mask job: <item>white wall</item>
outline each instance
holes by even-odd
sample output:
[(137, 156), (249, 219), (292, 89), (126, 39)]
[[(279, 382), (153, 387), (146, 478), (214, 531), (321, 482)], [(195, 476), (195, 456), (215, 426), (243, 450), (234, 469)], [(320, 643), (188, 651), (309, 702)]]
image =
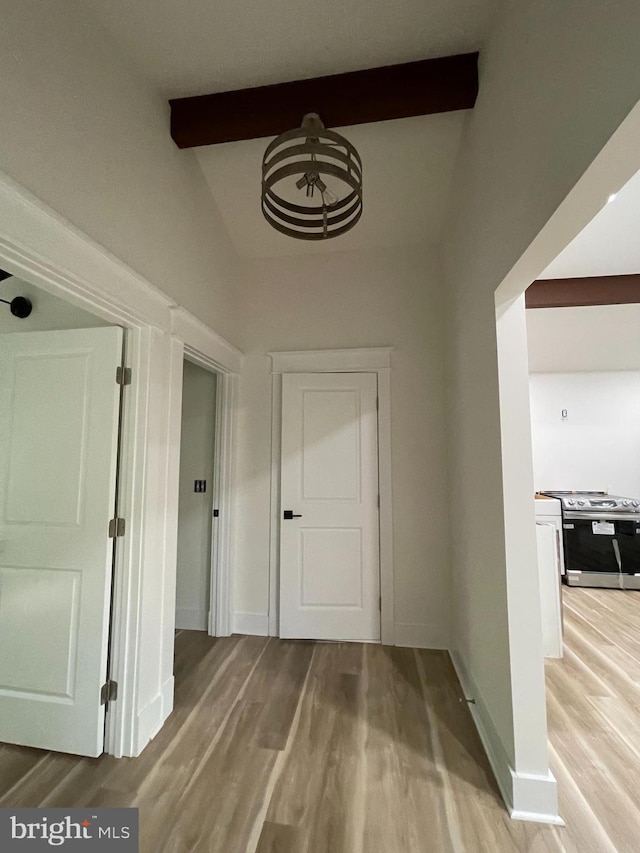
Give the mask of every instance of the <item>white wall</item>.
[[(3, 129), (0, 138), (0, 181), (14, 181), (78, 229), (233, 343), (242, 345), (239, 301), (242, 297), (242, 279), (236, 257), (193, 152), (179, 152), (169, 135), (169, 105), (146, 85), (81, 3), (69, 0), (53, 3), (26, 0), (2, 6), (3, 49), (0, 53), (0, 111)], [(145, 517), (154, 521), (132, 532), (126, 547), (139, 549), (132, 557), (141, 568), (139, 609), (126, 631), (138, 638), (138, 660), (121, 674), (130, 684), (137, 716), (131, 740), (124, 748), (127, 754), (137, 754), (170, 713), (173, 700), (173, 656), (175, 608), (175, 551), (176, 547), (179, 440), (179, 397), (182, 380), (181, 344), (158, 330), (143, 333), (152, 339), (150, 358), (132, 366), (135, 371), (150, 372), (148, 399), (135, 398), (138, 434), (145, 435), (146, 483), (142, 494), (126, 495), (135, 503), (143, 499)], [(57, 266), (75, 269), (77, 257), (57, 260)]]
[[(640, 371), (620, 372), (533, 374), (530, 378), (534, 471), (535, 490), (605, 490), (623, 496), (640, 496)], [(567, 410), (567, 419), (562, 418), (562, 410)]]
[[(534, 460), (534, 481), (536, 489), (596, 489), (624, 495), (640, 495), (640, 320), (640, 305), (633, 304), (543, 309), (531, 309), (526, 312), (529, 361)], [(567, 409), (568, 419), (562, 420), (562, 409)]]
[(10, 300), (17, 296), (24, 296), (31, 300), (33, 307), (32, 313), (26, 318), (20, 319), (11, 314), (10, 307), (0, 303), (0, 333), (59, 330), (103, 326), (108, 324), (96, 316), (29, 283), (16, 277), (12, 277), (0, 282), (0, 298)]
[[(13, 180), (70, 223), (228, 339), (241, 346), (239, 304), (242, 293), (237, 259), (193, 153), (178, 151), (169, 135), (169, 105), (152, 92), (79, 2), (63, 0), (54, 4), (26, 0), (2, 6), (3, 49), (0, 53), (0, 109), (3, 131), (0, 138), (0, 179), (4, 185)], [(131, 739), (123, 748), (127, 754), (137, 754), (170, 713), (173, 700), (173, 658), (175, 607), (175, 563), (178, 479), (179, 397), (182, 381), (181, 344), (156, 329), (143, 335), (153, 338), (149, 358), (132, 365), (134, 371), (150, 373), (149, 393), (143, 401), (132, 385), (138, 434), (145, 435), (146, 482), (143, 490), (126, 496), (134, 503), (143, 501), (146, 523), (141, 530), (131, 530), (126, 545), (141, 572), (133, 581), (140, 589), (139, 617), (127, 627), (127, 634), (138, 638), (138, 660), (120, 674), (133, 698), (137, 717)], [(56, 260), (58, 267), (77, 268), (77, 257)], [(162, 454), (166, 447), (172, 452), (168, 461)], [(24, 244), (29, 245), (32, 235), (25, 235)]]
[[(523, 599), (504, 603), (511, 575), (521, 569), (507, 562), (504, 532), (502, 457), (497, 374), (497, 352), (494, 293), (640, 97), (640, 67), (637, 62), (637, 34), (640, 23), (640, 5), (634, 0), (622, 0), (614, 5), (573, 0), (564, 3), (505, 0), (482, 56), (478, 102), (468, 121), (459, 160), (444, 248), (449, 315), (448, 353), (450, 490), (458, 522), (452, 540), (453, 612), (455, 648), (470, 685), (484, 709), (482, 724), (496, 732), (509, 765), (494, 754), (494, 763), (518, 810), (538, 812), (553, 799), (553, 785), (539, 769), (547, 761), (542, 749), (533, 762), (527, 745), (533, 736), (538, 744), (545, 731), (529, 732), (524, 725), (530, 703), (543, 707), (544, 693), (537, 680), (532, 690), (512, 684), (511, 673), (524, 672), (533, 664), (526, 651), (539, 627), (528, 620), (529, 603)], [(520, 293), (550, 262), (553, 255), (538, 258), (515, 288)], [(530, 456), (526, 433), (510, 449)], [(529, 484), (525, 476), (518, 485), (522, 506)], [(578, 232), (568, 227), (567, 241)]]
[(528, 309), (526, 315), (529, 361), (531, 373), (558, 372), (640, 370), (640, 305), (631, 304), (539, 309)]
[(445, 455), (443, 354), (444, 345), (440, 270), (437, 257), (428, 251), (391, 250), (372, 252), (350, 252), (260, 261), (251, 264), (246, 355), (241, 385), (240, 420), (238, 527), (235, 548), (237, 570), (234, 597), (238, 625), (255, 625), (266, 632), (269, 597), (269, 565), (271, 414), (271, 384), (269, 351), (381, 346), (392, 345), (392, 440), (396, 630), (400, 636), (411, 637), (425, 646), (446, 646), (448, 642), (449, 572)]
[(4, 48), (0, 53), (0, 109), (3, 131), (0, 137), (0, 169), (232, 342), (239, 344), (238, 290), (240, 281), (235, 257), (219, 214), (192, 151), (179, 151), (169, 136), (169, 105), (142, 82), (137, 70), (118, 51), (103, 28), (93, 22), (87, 9), (73, 0), (45, 3), (35, 0), (2, 5), (2, 35)]
[[(181, 433), (180, 474), (176, 603), (176, 628), (206, 630), (208, 626), (211, 557), (216, 389), (216, 375), (185, 360), (184, 364)], [(206, 492), (197, 494), (194, 490), (195, 479), (206, 479)]]

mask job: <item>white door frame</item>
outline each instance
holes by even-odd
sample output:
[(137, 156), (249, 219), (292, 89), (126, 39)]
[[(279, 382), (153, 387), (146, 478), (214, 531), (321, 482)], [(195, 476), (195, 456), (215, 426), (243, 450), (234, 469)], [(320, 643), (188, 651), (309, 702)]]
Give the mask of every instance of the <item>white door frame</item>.
[[(183, 352), (192, 360), (223, 372), (224, 397), (227, 401), (221, 445), (226, 449), (224, 461), (227, 507), (219, 561), (217, 634), (230, 633), (229, 592), (233, 567), (231, 544), (232, 438), (235, 414), (235, 391), (243, 354), (219, 335), (10, 178), (0, 172), (0, 266), (48, 292), (126, 329), (126, 359), (135, 376), (125, 400), (120, 505), (128, 527), (114, 567), (114, 592), (112, 616), (111, 677), (118, 682), (118, 700), (108, 706), (104, 751), (117, 756), (136, 756), (161, 727), (172, 708), (178, 482)], [(162, 612), (152, 657), (141, 643), (141, 609), (144, 604), (145, 582), (153, 572)], [(167, 417), (161, 442), (152, 459), (148, 430), (154, 428), (148, 415), (150, 400), (158, 408), (158, 393)], [(156, 696), (143, 707), (139, 692), (143, 672), (152, 667), (164, 680)], [(163, 518), (163, 536), (158, 544), (158, 514)]]
[(208, 635), (213, 636), (229, 636), (231, 631), (232, 545), (232, 497), (233, 447), (238, 376), (230, 372), (212, 358), (208, 358), (189, 345), (185, 345), (183, 358), (215, 374), (217, 379), (215, 405), (214, 450), (214, 470), (212, 488), (213, 508), (218, 510), (219, 514), (214, 524), (216, 529), (212, 532), (210, 566), (210, 595), (208, 605)]
[(364, 372), (377, 374), (379, 403), (378, 420), (379, 481), (380, 503), (379, 517), (380, 553), (381, 629), (381, 644), (395, 645), (392, 492), (391, 443), (391, 354), (393, 347), (341, 349), (268, 353), (272, 361), (272, 423), (269, 581), (269, 636), (279, 636), (279, 576), (280, 486), (282, 403), (282, 373), (317, 373)]

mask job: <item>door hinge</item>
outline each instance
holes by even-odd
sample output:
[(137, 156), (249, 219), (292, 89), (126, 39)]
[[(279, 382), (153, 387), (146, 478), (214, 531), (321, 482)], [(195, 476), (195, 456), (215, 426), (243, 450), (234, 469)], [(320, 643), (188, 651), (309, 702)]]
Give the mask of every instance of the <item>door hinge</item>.
[(123, 518), (115, 517), (110, 520), (108, 530), (108, 534), (109, 538), (121, 537), (125, 535), (125, 519)]
[(213, 512), (213, 516), (214, 518), (218, 518), (219, 516), (219, 511), (218, 509), (214, 509)]
[(116, 383), (122, 386), (126, 386), (131, 384), (132, 378), (132, 373), (131, 368), (127, 367), (118, 366), (116, 369)]
[(103, 684), (100, 693), (100, 704), (105, 705), (117, 699), (118, 686), (116, 681), (109, 680)]
[(381, 613), (382, 609), (382, 599), (380, 595), (379, 600), (379, 610)]
[(379, 411), (379, 397), (377, 397), (376, 400), (376, 410)]
[(377, 504), (379, 510), (380, 507), (380, 496), (378, 493), (377, 500)]

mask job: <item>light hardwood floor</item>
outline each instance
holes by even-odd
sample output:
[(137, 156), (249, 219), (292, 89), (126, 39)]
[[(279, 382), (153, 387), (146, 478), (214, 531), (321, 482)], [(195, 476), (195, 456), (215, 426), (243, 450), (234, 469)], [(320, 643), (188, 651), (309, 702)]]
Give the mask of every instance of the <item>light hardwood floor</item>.
[(640, 592), (565, 590), (566, 658), (547, 663), (548, 702), (552, 765), (560, 786), (564, 828), (511, 821), (502, 804), (447, 654), (367, 645), (291, 642), (244, 636), (214, 640), (199, 632), (179, 632), (176, 645), (176, 709), (162, 731), (138, 759), (84, 759), (10, 746), (0, 746), (0, 806), (139, 806), (143, 853), (445, 853), (449, 851), (602, 853), (640, 849)]

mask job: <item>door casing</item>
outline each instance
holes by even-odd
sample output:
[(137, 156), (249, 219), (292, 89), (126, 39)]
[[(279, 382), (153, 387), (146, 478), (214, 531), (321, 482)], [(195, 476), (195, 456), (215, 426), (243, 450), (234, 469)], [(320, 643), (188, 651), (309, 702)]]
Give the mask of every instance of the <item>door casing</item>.
[(195, 364), (217, 376), (213, 456), (213, 481), (212, 485), (213, 507), (218, 510), (218, 516), (213, 522), (210, 559), (210, 592), (208, 606), (208, 623), (207, 632), (209, 636), (229, 636), (231, 632), (231, 553), (232, 531), (231, 523), (232, 491), (232, 472), (234, 421), (233, 413), (235, 408), (237, 385), (234, 375), (221, 370), (219, 366), (186, 345), (184, 352), (185, 360)]
[(269, 352), (272, 363), (272, 417), (269, 583), (269, 636), (279, 636), (279, 536), (281, 511), (280, 482), (282, 407), (282, 373), (315, 373), (364, 372), (377, 374), (379, 403), (378, 418), (379, 485), (380, 497), (379, 523), (380, 549), (381, 639), (383, 645), (395, 645), (392, 491), (391, 444), (391, 355), (394, 347), (317, 350), (311, 351)]
[[(133, 370), (133, 382), (125, 394), (120, 499), (128, 530), (118, 549), (114, 569), (114, 595), (112, 617), (111, 677), (118, 682), (118, 699), (108, 706), (104, 751), (115, 756), (136, 756), (154, 736), (173, 708), (173, 669), (178, 479), (182, 370), (183, 356), (222, 374), (227, 402), (222, 441), (226, 477), (222, 533), (219, 549), (225, 558), (219, 563), (217, 635), (230, 634), (229, 596), (233, 567), (231, 544), (231, 484), (235, 396), (243, 355), (227, 341), (4, 174), (0, 173), (0, 267), (52, 294), (127, 330), (125, 351), (126, 363)], [(151, 636), (144, 635), (141, 614), (143, 606), (150, 612), (159, 601), (161, 610)], [(160, 446), (148, 406), (164, 415)], [(143, 696), (144, 682), (155, 683), (155, 695)]]

